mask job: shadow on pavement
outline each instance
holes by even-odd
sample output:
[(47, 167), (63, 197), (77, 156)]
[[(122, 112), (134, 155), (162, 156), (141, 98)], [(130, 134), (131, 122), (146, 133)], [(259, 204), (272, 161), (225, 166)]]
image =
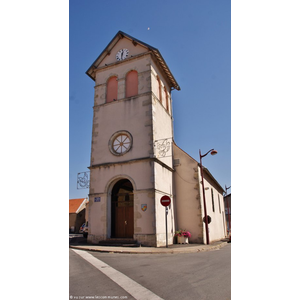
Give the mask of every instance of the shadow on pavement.
[(87, 240), (87, 238), (84, 238), (83, 235), (77, 235), (75, 236), (69, 235), (69, 245), (74, 245), (72, 246), (81, 245), (88, 245)]
[[(69, 245), (75, 246), (84, 245), (89, 245), (88, 241), (87, 243), (87, 238), (84, 238), (83, 235), (78, 234), (76, 235), (69, 235)], [(184, 248), (193, 247), (200, 244), (194, 244), (190, 243), (192, 244), (178, 244), (168, 245), (169, 248)], [(210, 245), (216, 245), (220, 244), (224, 242), (228, 242), (228, 238), (226, 238), (219, 241), (211, 242)], [(142, 245), (141, 247), (143, 247)]]

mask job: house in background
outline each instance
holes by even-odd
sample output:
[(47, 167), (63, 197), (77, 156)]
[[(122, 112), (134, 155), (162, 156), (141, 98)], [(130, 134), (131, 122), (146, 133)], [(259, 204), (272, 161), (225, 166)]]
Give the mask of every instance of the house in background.
[(88, 199), (86, 198), (81, 198), (77, 199), (70, 199), (69, 202), (69, 232), (76, 233), (78, 233), (81, 225), (86, 222), (86, 204), (88, 203)]
[(228, 235), (231, 229), (231, 193), (225, 196), (224, 197), (224, 203), (226, 215), (226, 220), (228, 233)]

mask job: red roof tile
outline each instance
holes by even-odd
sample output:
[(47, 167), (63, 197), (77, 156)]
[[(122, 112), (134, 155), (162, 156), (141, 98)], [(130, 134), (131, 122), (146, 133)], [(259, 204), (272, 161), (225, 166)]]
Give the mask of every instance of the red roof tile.
[(78, 199), (70, 199), (69, 202), (69, 213), (76, 213), (77, 210), (82, 203), (85, 199), (86, 198), (80, 198)]

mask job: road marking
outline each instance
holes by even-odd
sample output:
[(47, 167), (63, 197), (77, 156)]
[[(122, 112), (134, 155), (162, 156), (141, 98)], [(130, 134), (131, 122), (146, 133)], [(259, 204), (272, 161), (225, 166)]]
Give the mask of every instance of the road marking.
[(76, 253), (95, 267), (100, 271), (107, 276), (121, 287), (130, 294), (137, 300), (164, 300), (152, 292), (131, 279), (122, 273), (116, 270), (99, 259), (95, 258), (94, 256), (83, 250), (79, 250), (71, 249)]

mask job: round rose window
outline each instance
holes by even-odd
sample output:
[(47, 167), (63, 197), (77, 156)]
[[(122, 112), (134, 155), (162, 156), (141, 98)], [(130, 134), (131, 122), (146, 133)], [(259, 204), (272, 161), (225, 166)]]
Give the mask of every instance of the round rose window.
[(131, 149), (132, 145), (132, 138), (129, 132), (127, 132), (121, 131), (123, 132), (118, 132), (113, 135), (110, 140), (109, 147), (110, 145), (110, 151), (115, 155), (122, 155), (126, 153)]

